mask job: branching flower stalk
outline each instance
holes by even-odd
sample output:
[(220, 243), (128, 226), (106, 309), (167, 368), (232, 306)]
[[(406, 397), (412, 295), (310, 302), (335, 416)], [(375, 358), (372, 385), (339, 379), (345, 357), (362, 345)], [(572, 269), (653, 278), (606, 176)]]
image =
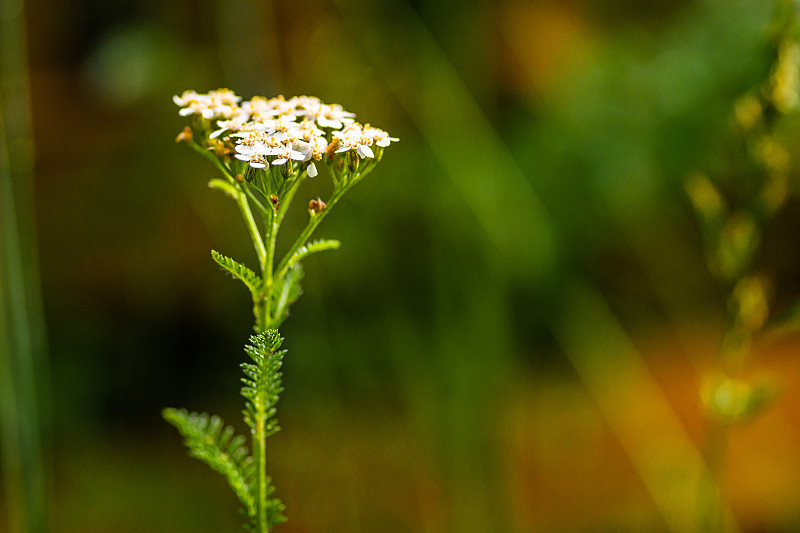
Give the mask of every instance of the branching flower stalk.
[[(241, 393), (245, 400), (244, 421), (250, 430), (252, 455), (245, 444), (244, 436), (234, 436), (234, 428), (225, 425), (219, 417), (170, 408), (164, 410), (163, 417), (183, 434), (189, 453), (223, 475), (245, 508), (248, 529), (260, 533), (266, 533), (275, 525), (285, 521), (282, 502), (273, 496), (275, 490), (266, 472), (266, 438), (278, 431), (275, 406), (282, 391), (280, 367), (286, 350), (280, 350), (282, 340), (277, 329), (288, 316), (290, 307), (302, 293), (302, 260), (311, 254), (340, 247), (339, 241), (326, 239), (311, 240), (314, 231), (345, 193), (372, 171), (382, 158), (384, 149), (397, 140), (384, 131), (355, 121), (355, 115), (335, 104), (330, 105), (310, 96), (268, 98), (257, 96), (246, 102), (226, 88), (204, 94), (188, 91), (173, 98), (182, 115), (191, 121), (175, 140), (186, 144), (213, 164), (222, 176), (209, 181), (209, 186), (224, 193), (236, 202), (252, 242), (258, 261), (258, 272), (231, 258), (212, 250), (212, 259), (223, 269), (242, 282), (252, 296), (255, 335), (244, 349), (251, 361), (240, 365), (244, 373)], [(311, 199), (308, 204), (309, 220), (279, 261), (275, 254), (278, 234), (285, 216), (303, 182), (319, 175), (318, 163), (326, 166), (333, 183), (333, 190), (329, 200)]]
[(779, 9), (773, 29), (775, 59), (768, 77), (762, 84), (738, 99), (735, 105), (729, 159), (726, 167), (714, 174), (695, 173), (686, 180), (686, 188), (699, 220), (709, 269), (727, 296), (727, 324), (716, 358), (713, 373), (700, 390), (708, 422), (703, 453), (711, 477), (700, 488), (698, 530), (706, 532), (731, 530), (724, 512), (724, 499), (720, 491), (728, 437), (732, 427), (758, 417), (776, 396), (776, 388), (770, 379), (746, 379), (744, 369), (756, 339), (799, 327), (800, 306), (783, 313), (772, 313), (770, 299), (770, 280), (757, 266), (763, 235), (769, 223), (784, 206), (789, 192), (794, 163), (779, 127), (783, 117), (796, 112), (800, 106), (800, 33), (797, 9), (792, 1), (777, 2)]

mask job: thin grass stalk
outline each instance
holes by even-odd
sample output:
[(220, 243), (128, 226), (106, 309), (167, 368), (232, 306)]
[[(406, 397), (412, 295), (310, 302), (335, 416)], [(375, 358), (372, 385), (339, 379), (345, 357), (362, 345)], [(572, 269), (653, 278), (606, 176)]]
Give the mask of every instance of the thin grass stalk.
[(42, 401), (46, 375), (44, 327), (36, 262), (32, 191), (32, 140), (25, 40), (24, 1), (0, 0), (0, 445), (7, 513), (2, 528), (12, 533), (42, 533), (48, 531), (48, 520), (46, 490), (46, 473), (42, 440)]

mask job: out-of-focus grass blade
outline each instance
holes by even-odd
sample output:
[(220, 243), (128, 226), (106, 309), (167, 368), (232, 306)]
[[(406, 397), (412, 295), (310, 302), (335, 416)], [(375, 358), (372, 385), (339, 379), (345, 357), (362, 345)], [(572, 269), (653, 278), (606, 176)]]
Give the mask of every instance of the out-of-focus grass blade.
[[(524, 273), (534, 281), (557, 265), (558, 234), (542, 205), (522, 171), (433, 38), (413, 11), (400, 2), (393, 2), (391, 7), (399, 13), (393, 20), (407, 22), (390, 26), (371, 16), (367, 4), (355, 0), (338, 0), (344, 23), (390, 88), (399, 62), (413, 70), (417, 84), (413, 93), (406, 87), (393, 93), (417, 126), (447, 175), (485, 231), (488, 240), (517, 273)], [(565, 281), (562, 313), (548, 318), (561, 346), (626, 450), (671, 531), (694, 530), (698, 484), (705, 470), (699, 454), (623, 328), (599, 294), (580, 281)], [(646, 401), (638, 412), (634, 406)]]
[(48, 531), (45, 472), (42, 449), (41, 407), (45, 343), (36, 257), (32, 191), (32, 142), (26, 56), (24, 6), (22, 0), (0, 0), (0, 441), (7, 513), (2, 527), (12, 533), (43, 533)]
[[(671, 531), (692, 531), (696, 529), (698, 495), (701, 487), (714, 485), (700, 454), (689, 438), (663, 392), (624, 331), (599, 293), (586, 285), (575, 283), (563, 295), (560, 311), (550, 316), (551, 327), (584, 383), (606, 418), (644, 482)], [(728, 508), (725, 513), (725, 531), (739, 531), (732, 514)]]
[[(436, 157), (444, 172), (486, 232), (486, 237), (504, 260), (535, 278), (550, 271), (556, 261), (556, 242), (551, 221), (518, 164), (460, 78), (450, 62), (414, 13), (399, 2), (391, 3), (401, 20), (409, 24), (388, 26), (374, 17), (368, 21), (360, 20), (361, 16), (369, 16), (370, 9), (366, 3), (350, 0), (337, 0), (338, 4), (345, 13), (343, 19), (380, 75), (409, 114)], [(407, 87), (397, 90), (392, 81), (396, 60), (413, 72), (417, 85), (412, 93)]]

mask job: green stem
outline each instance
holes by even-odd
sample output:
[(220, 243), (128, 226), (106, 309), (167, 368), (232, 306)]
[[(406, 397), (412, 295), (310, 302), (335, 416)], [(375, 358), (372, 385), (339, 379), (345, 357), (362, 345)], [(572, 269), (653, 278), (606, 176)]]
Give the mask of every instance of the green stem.
[[(246, 184), (244, 188), (235, 178), (229, 168), (225, 166), (215, 154), (211, 151), (204, 148), (195, 142), (188, 142), (189, 147), (196, 151), (218, 168), (223, 175), (235, 186), (238, 192), (235, 197), (236, 202), (245, 221), (258, 257), (259, 263), (262, 273), (265, 271), (267, 260), (267, 253), (257, 225), (251, 211), (248, 200), (248, 193)], [(259, 210), (265, 210), (264, 206), (254, 199)]]
[(268, 485), (266, 471), (266, 451), (265, 420), (263, 417), (259, 417), (256, 424), (256, 430), (253, 436), (253, 448), (256, 461), (256, 476), (257, 474), (255, 499), (256, 511), (256, 531), (259, 533), (268, 533), (267, 506), (267, 500), (268, 496), (267, 491)]
[(239, 193), (236, 198), (237, 204), (244, 219), (251, 237), (256, 253), (257, 253), (260, 267), (262, 274), (266, 270), (268, 261), (267, 252), (258, 227), (252, 214), (246, 194), (241, 191), (241, 187), (237, 186)]
[(240, 186), (243, 191), (254, 205), (261, 215), (265, 218), (269, 216), (269, 211), (258, 197), (254, 194), (252, 189), (250, 185), (245, 183)]
[(276, 239), (279, 226), (277, 214), (272, 208), (266, 218), (267, 232), (266, 267), (264, 271), (265, 291), (264, 306), (262, 318), (265, 321), (263, 331), (271, 328), (273, 324), (273, 318), (271, 314), (274, 281), (273, 274), (274, 255), (276, 243)]
[[(261, 268), (262, 273), (266, 267), (267, 259), (267, 252), (259, 230), (247, 200), (248, 196), (247, 186), (242, 187), (233, 175), (230, 169), (223, 164), (215, 154), (193, 141), (188, 143), (190, 148), (210, 161), (236, 188), (238, 192), (235, 198), (243, 217), (251, 238), (258, 257), (258, 263)], [(254, 198), (253, 200), (260, 210), (264, 210), (264, 206)]]
[(343, 195), (347, 191), (349, 187), (345, 187), (335, 191), (327, 203), (325, 209), (319, 213), (312, 216), (303, 231), (283, 258), (277, 269), (277, 277), (282, 278), (286, 273), (290, 267), (291, 259), (301, 246), (305, 244), (313, 232), (320, 223)]
[(213, 151), (204, 148), (195, 142), (193, 141), (188, 142), (188, 146), (197, 152), (219, 169), (226, 177), (232, 183), (236, 181), (230, 169), (223, 164)]
[(287, 211), (300, 184), (304, 180), (307, 175), (304, 171), (292, 182), (281, 199), (281, 204), (280, 204), (277, 216), (278, 226), (281, 223)]

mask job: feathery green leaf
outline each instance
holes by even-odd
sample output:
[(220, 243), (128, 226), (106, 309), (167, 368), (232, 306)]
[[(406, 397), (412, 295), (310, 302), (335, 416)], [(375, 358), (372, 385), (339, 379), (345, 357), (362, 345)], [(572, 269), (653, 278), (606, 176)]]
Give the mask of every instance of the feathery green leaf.
[(263, 289), (263, 280), (253, 271), (244, 265), (213, 250), (211, 252), (213, 260), (224, 269), (236, 278), (242, 281), (248, 288), (255, 299)]
[(213, 189), (220, 190), (228, 196), (235, 200), (237, 199), (239, 193), (233, 185), (224, 180), (215, 178), (209, 181), (208, 186)]
[(275, 327), (279, 326), (288, 315), (288, 309), (302, 294), (301, 282), (304, 275), (304, 271), (301, 264), (298, 263), (291, 266), (282, 278), (276, 279), (272, 289), (273, 291), (271, 315), (275, 320), (273, 323)]
[(302, 246), (294, 253), (289, 262), (289, 266), (298, 263), (310, 254), (332, 249), (338, 249), (341, 245), (340, 241), (331, 239), (321, 239), (308, 243)]
[(242, 436), (235, 436), (232, 426), (226, 426), (218, 416), (211, 416), (206, 413), (189, 412), (184, 409), (167, 408), (163, 410), (162, 415), (168, 422), (175, 426), (184, 438), (190, 455), (202, 461), (225, 476), (229, 484), (251, 516), (255, 513), (255, 505), (252, 489), (255, 464), (244, 443), (246, 439)]
[(285, 350), (278, 350), (283, 340), (275, 329), (250, 337), (251, 344), (245, 347), (245, 351), (253, 362), (240, 364), (245, 376), (241, 379), (245, 385), (240, 392), (246, 400), (246, 408), (244, 412), (245, 421), (250, 428), (257, 431), (260, 424), (264, 429), (266, 436), (272, 435), (280, 429), (275, 418), (276, 411), (275, 406), (283, 389), (281, 382), (282, 375), (280, 371)]

